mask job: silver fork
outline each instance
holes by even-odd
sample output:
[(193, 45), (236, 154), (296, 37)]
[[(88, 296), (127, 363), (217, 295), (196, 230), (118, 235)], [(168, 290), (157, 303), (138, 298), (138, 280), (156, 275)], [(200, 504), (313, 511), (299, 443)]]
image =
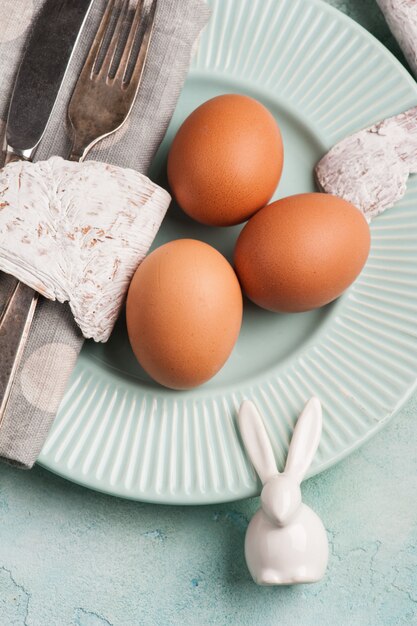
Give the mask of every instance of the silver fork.
[[(153, 0), (148, 13), (148, 21), (136, 59), (132, 59), (139, 29), (142, 21), (144, 0), (139, 0), (123, 50), (120, 50), (120, 43), (124, 31), (123, 26), (129, 7), (129, 0), (110, 0), (87, 58), (78, 80), (68, 108), (68, 116), (73, 133), (73, 146), (71, 151), (70, 160), (82, 161), (91, 148), (99, 141), (119, 129), (127, 118), (131, 110), (140, 85), (151, 38), (157, 2)], [(117, 22), (103, 60), (99, 63), (112, 15), (115, 8), (118, 15)], [(115, 53), (119, 53), (119, 60)]]
[[(139, 32), (145, 18), (144, 0), (138, 0), (135, 10), (131, 13), (129, 0), (109, 0), (95, 37), (77, 82), (68, 107), (68, 117), (72, 131), (73, 143), (69, 160), (81, 162), (96, 143), (118, 130), (129, 116), (139, 89), (151, 40), (158, 0), (152, 0), (146, 18), (146, 25), (140, 45), (138, 41)], [(6, 408), (15, 375), (28, 338), (37, 299), (37, 293), (33, 291), (33, 297), (23, 302), (16, 302), (16, 295), (12, 304), (19, 309), (20, 315), (17, 320), (8, 304), (0, 319), (0, 332), (11, 338), (20, 335), (20, 340), (11, 357), (12, 365), (4, 397), (0, 399), (0, 425)]]

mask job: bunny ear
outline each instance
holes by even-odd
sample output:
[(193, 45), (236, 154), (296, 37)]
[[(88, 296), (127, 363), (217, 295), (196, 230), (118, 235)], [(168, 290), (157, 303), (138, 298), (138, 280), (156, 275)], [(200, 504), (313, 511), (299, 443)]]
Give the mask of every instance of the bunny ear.
[(263, 484), (267, 482), (270, 478), (278, 473), (272, 447), (262, 419), (255, 405), (251, 401), (245, 400), (242, 404), (239, 411), (238, 422), (240, 432), (246, 449), (251, 461)]
[(296, 423), (290, 445), (285, 468), (285, 472), (293, 475), (300, 484), (314, 457), (320, 441), (322, 426), (322, 411), (320, 402), (316, 397), (312, 397), (306, 404)]

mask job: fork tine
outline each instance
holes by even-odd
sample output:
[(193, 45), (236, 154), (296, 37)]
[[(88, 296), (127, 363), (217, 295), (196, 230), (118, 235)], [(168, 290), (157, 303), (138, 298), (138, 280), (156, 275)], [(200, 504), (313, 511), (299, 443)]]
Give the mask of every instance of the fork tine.
[(108, 75), (115, 55), (120, 38), (122, 28), (126, 15), (129, 4), (129, 0), (121, 0), (117, 3), (120, 7), (119, 13), (115, 27), (109, 44), (101, 66), (99, 70), (99, 76)]
[(87, 73), (91, 75), (94, 69), (100, 49), (103, 43), (114, 7), (116, 0), (109, 0), (97, 31), (82, 70), (83, 73)]
[(137, 34), (143, 15), (144, 0), (138, 0), (131, 26), (127, 40), (120, 61), (115, 77), (117, 79), (123, 81), (128, 65)]
[[(140, 42), (138, 27), (143, 11), (137, 4), (142, 0), (136, 0), (136, 11), (131, 20), (124, 19), (129, 9), (129, 0), (108, 0), (108, 12), (106, 20), (103, 20), (94, 44), (94, 48), (88, 57), (89, 72), (85, 65), (79, 76), (69, 103), (67, 111), (73, 138), (70, 160), (82, 161), (90, 149), (99, 141), (117, 131), (129, 116), (139, 89), (153, 30), (157, 8), (157, 0), (153, 0), (144, 24), (144, 34)], [(115, 56), (123, 56), (122, 44), (125, 40), (128, 44), (125, 58), (133, 68), (130, 75), (130, 66), (124, 80), (116, 80)], [(108, 29), (110, 12), (117, 22), (111, 29), (111, 37)], [(106, 56), (101, 66), (97, 68), (101, 59), (102, 53)], [(137, 42), (139, 49), (137, 54), (135, 42), (132, 48), (132, 38)], [(111, 38), (109, 47), (106, 43)]]
[(136, 61), (132, 73), (131, 77), (127, 86), (127, 89), (137, 92), (140, 84), (146, 60), (152, 36), (155, 19), (157, 4), (158, 0), (152, 0), (152, 4), (149, 10), (147, 24), (142, 40)]

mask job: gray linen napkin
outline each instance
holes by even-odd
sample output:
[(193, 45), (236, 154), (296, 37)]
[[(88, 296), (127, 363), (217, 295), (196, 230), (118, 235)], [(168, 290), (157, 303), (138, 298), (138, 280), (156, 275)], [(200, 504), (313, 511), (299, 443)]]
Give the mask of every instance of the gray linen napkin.
[[(159, 0), (155, 28), (139, 94), (129, 119), (119, 132), (104, 140), (90, 153), (89, 158), (135, 169), (145, 173), (166, 131), (188, 70), (193, 44), (209, 17), (209, 10), (202, 0)], [(32, 467), (42, 448), (66, 388), (67, 382), (83, 343), (83, 339), (71, 316), (68, 306), (41, 299), (36, 311), (29, 340), (22, 359), (4, 418), (0, 426), (0, 460), (24, 468)], [(44, 0), (0, 2), (0, 134), (4, 126), (13, 80), (28, 30)], [(73, 58), (46, 134), (37, 151), (35, 160), (45, 159), (52, 155), (67, 156), (70, 146), (65, 124), (67, 105), (87, 51), (90, 46), (107, 0), (95, 0)], [(3, 294), (10, 282), (9, 276), (2, 274), (0, 278)]]

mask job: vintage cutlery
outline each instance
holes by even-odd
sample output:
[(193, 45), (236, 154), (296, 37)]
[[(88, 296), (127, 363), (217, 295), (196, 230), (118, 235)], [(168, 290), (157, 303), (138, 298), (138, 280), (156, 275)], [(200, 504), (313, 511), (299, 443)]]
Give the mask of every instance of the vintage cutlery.
[[(133, 106), (140, 84), (150, 43), (154, 23), (157, 0), (152, 0), (147, 17), (147, 25), (138, 51), (136, 46), (140, 27), (143, 22), (144, 0), (139, 0), (131, 20), (128, 20), (129, 0), (111, 0), (104, 15), (72, 96), (68, 109), (68, 116), (73, 135), (73, 144), (69, 160), (82, 161), (93, 146), (102, 139), (118, 130), (126, 120)], [(101, 60), (111, 27), (112, 15), (115, 11), (118, 15), (111, 39)], [(126, 34), (126, 21), (128, 29)]]
[[(17, 75), (9, 109), (6, 130), (5, 163), (21, 159), (30, 160), (42, 138), (46, 128), (73, 52), (93, 0), (46, 0), (40, 15), (33, 29)], [(10, 391), (10, 386), (20, 353), (24, 345), (36, 305), (37, 293), (22, 283), (8, 280), (7, 287), (0, 285), (0, 422)]]
[[(147, 13), (145, 29), (139, 46), (138, 39), (144, 19), (144, 0), (139, 1), (134, 11), (129, 10), (129, 0), (111, 0), (108, 4), (69, 103), (68, 116), (73, 135), (73, 145), (69, 159), (82, 161), (93, 146), (100, 140), (118, 130), (126, 120), (131, 110), (139, 88), (151, 39), (155, 19), (157, 0), (153, 0)], [(37, 297), (32, 293), (19, 308), (19, 327), (13, 319), (0, 320), (0, 330), (6, 338), (4, 343), (12, 365), (4, 376), (3, 388), (7, 393), (2, 402), (0, 410), (0, 421), (6, 405), (17, 367), (27, 339)], [(15, 340), (13, 345), (7, 342), (8, 335)]]

